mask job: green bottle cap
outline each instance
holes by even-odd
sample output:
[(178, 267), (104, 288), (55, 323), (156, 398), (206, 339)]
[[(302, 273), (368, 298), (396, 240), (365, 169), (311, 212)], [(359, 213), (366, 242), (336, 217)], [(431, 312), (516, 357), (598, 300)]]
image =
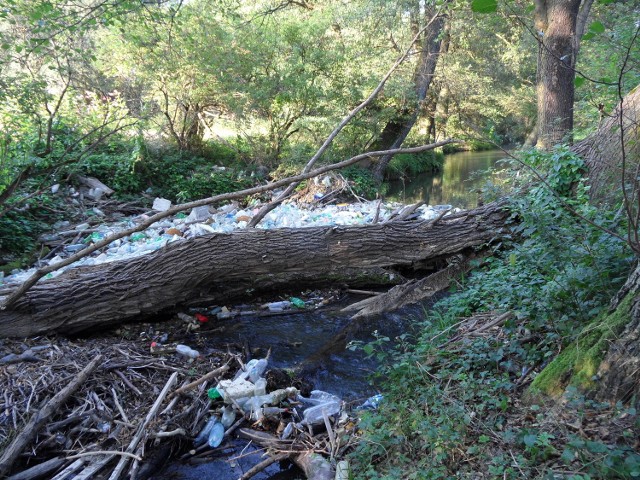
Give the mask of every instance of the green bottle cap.
[(215, 388), (210, 388), (207, 393), (209, 398), (212, 400), (216, 400), (217, 399), (222, 398), (222, 396), (219, 391)]

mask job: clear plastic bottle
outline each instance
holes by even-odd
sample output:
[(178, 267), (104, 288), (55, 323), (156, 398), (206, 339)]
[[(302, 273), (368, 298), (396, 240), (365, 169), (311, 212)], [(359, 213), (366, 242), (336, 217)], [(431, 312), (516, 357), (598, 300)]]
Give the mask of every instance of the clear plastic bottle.
[(303, 424), (316, 425), (324, 423), (324, 411), (328, 417), (336, 414), (340, 412), (341, 406), (340, 402), (329, 402), (314, 406), (307, 409), (303, 412)]
[(254, 395), (257, 396), (261, 396), (266, 394), (267, 379), (260, 377), (255, 383), (255, 388)]
[(179, 354), (187, 357), (193, 359), (197, 358), (200, 355), (199, 352), (185, 345), (179, 344), (176, 347), (176, 352)]
[(218, 447), (221, 443), (223, 439), (224, 435), (225, 429), (222, 423), (216, 422), (212, 427), (209, 433), (208, 438), (208, 445), (212, 448)]
[(235, 420), (236, 416), (235, 410), (230, 406), (225, 406), (222, 410), (221, 422), (224, 427), (227, 428), (231, 426)]
[(255, 383), (263, 374), (267, 367), (268, 363), (266, 359), (259, 359), (256, 363), (252, 368), (248, 370), (249, 374), (249, 379)]
[(197, 447), (205, 443), (208, 439), (209, 434), (214, 425), (218, 420), (216, 416), (212, 416), (207, 422), (203, 428), (196, 437), (193, 444)]

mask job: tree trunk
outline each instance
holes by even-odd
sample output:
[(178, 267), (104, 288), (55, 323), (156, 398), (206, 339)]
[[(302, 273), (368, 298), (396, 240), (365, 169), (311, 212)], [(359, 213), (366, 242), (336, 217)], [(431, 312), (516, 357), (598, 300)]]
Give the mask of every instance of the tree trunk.
[[(401, 146), (416, 122), (421, 111), (434, 74), (441, 45), (441, 35), (445, 22), (445, 15), (438, 15), (424, 33), (419, 60), (413, 77), (415, 87), (416, 103), (410, 108), (404, 107), (397, 117), (388, 122), (382, 133), (380, 141), (381, 146), (389, 145), (395, 148)], [(374, 177), (381, 182), (387, 167), (394, 155), (388, 155), (380, 158), (374, 169)], [(435, 13), (435, 7), (427, 7), (424, 15), (428, 22)]]
[[(628, 403), (635, 399), (636, 404), (640, 406), (640, 401), (637, 397), (640, 386), (640, 295), (640, 266), (630, 276), (622, 291), (629, 295), (634, 296), (630, 310), (630, 320), (622, 334), (611, 343), (607, 353), (598, 370), (599, 385), (596, 391), (596, 399), (607, 401)], [(614, 301), (612, 306), (617, 309), (624, 298), (621, 294)]]
[(579, 45), (577, 31), (581, 0), (536, 0), (535, 22), (539, 37), (538, 73), (537, 78), (538, 131), (537, 147), (546, 150), (559, 143), (570, 141), (573, 128), (573, 113), (575, 68)]
[(588, 178), (590, 186), (590, 196), (595, 201), (608, 201), (612, 203), (619, 202), (623, 193), (622, 186), (623, 179), (627, 185), (632, 186), (637, 180), (638, 174), (637, 170), (640, 163), (640, 84), (626, 96), (611, 115), (606, 117), (596, 132), (578, 143), (572, 149), (583, 158), (588, 169)]
[(0, 337), (23, 337), (52, 332), (72, 333), (92, 328), (145, 318), (176, 306), (225, 302), (239, 296), (245, 299), (251, 291), (259, 292), (268, 289), (302, 289), (309, 285), (318, 285), (321, 281), (338, 283), (346, 269), (367, 270), (390, 267), (412, 268), (428, 260), (452, 255), (493, 241), (506, 232), (505, 223), (509, 213), (498, 203), (433, 221), (414, 222), (402, 221), (363, 226), (265, 230), (249, 229), (226, 234), (213, 234), (171, 244), (159, 252), (131, 260), (72, 269), (54, 279), (38, 283), (13, 305), (0, 313)]

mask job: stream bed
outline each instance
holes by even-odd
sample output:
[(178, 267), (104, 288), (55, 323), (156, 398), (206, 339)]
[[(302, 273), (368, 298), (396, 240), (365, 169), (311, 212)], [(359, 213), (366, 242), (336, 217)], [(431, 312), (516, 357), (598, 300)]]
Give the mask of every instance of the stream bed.
[[(340, 397), (351, 406), (360, 405), (369, 397), (378, 393), (370, 378), (377, 365), (374, 359), (367, 356), (362, 349), (347, 349), (349, 342), (371, 342), (377, 335), (393, 339), (402, 334), (411, 334), (415, 324), (425, 318), (425, 311), (434, 301), (427, 302), (369, 319), (353, 321), (335, 305), (326, 309), (265, 317), (240, 317), (227, 320), (222, 331), (210, 339), (211, 347), (219, 348), (226, 344), (247, 342), (252, 348), (271, 349), (270, 366), (281, 368), (294, 368), (302, 372), (304, 377), (313, 383), (315, 389), (324, 390)], [(424, 199), (429, 205), (449, 205), (460, 208), (474, 208), (478, 202), (478, 191), (489, 176), (488, 172), (505, 154), (497, 150), (480, 152), (463, 152), (447, 155), (442, 172), (435, 174), (423, 174), (410, 181), (397, 180), (391, 184), (388, 199), (404, 203), (414, 203)], [(235, 440), (231, 451), (214, 460), (199, 464), (184, 464), (173, 462), (151, 478), (158, 480), (200, 480), (204, 479), (229, 480), (239, 478), (243, 473), (263, 459), (260, 451), (242, 441)], [(257, 480), (288, 480), (304, 478), (300, 471), (289, 463), (274, 464), (253, 478)], [(349, 298), (344, 303), (356, 301), (361, 298)]]
[[(375, 360), (369, 357), (359, 348), (354, 350), (347, 348), (348, 343), (353, 341), (366, 343), (374, 340), (376, 335), (388, 337), (392, 340), (403, 333), (410, 333), (416, 323), (423, 320), (429, 304), (411, 306), (398, 311), (363, 320), (350, 321), (349, 315), (339, 311), (343, 305), (364, 297), (353, 297), (320, 310), (263, 317), (239, 317), (226, 320), (218, 326), (224, 327), (207, 341), (209, 347), (221, 349), (224, 345), (248, 342), (252, 349), (258, 348), (263, 355), (271, 347), (269, 366), (280, 368), (293, 368), (313, 384), (315, 389), (326, 391), (339, 396), (350, 406), (360, 405), (369, 397), (378, 393), (370, 378), (376, 366)], [(150, 478), (158, 480), (198, 480), (207, 479), (226, 480), (237, 479), (250, 468), (262, 460), (262, 451), (254, 449), (244, 441), (234, 440), (231, 449), (215, 460), (197, 464), (172, 462)], [(280, 466), (277, 462), (253, 478), (257, 480), (279, 480), (304, 478), (300, 471), (286, 461)]]

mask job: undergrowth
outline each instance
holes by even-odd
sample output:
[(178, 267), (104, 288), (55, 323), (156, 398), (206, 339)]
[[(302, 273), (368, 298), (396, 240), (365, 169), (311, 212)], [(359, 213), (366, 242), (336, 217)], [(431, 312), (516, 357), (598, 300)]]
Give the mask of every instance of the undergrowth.
[[(545, 155), (538, 153), (525, 155), (524, 160), (543, 173), (554, 193), (542, 185), (530, 188), (510, 205), (515, 222), (512, 235), (495, 247), (495, 253), (428, 313), (415, 339), (399, 338), (394, 345), (386, 336), (360, 347), (383, 362), (374, 380), (381, 386), (385, 398), (379, 410), (363, 417), (361, 425), (364, 436), (352, 458), (356, 478), (388, 479), (501, 478), (640, 478), (640, 459), (635, 442), (640, 428), (635, 410), (590, 402), (578, 391), (559, 413), (550, 411), (543, 405), (522, 405), (519, 399), (525, 387), (554, 357), (580, 335), (582, 328), (605, 310), (610, 299), (625, 279), (633, 258), (625, 243), (567, 212), (562, 201), (591, 222), (615, 229), (623, 227), (613, 213), (598, 211), (587, 203), (587, 188), (581, 183), (582, 161), (564, 148)], [(497, 333), (455, 338), (463, 318), (490, 312), (495, 316), (506, 311), (513, 313)], [(603, 419), (595, 427), (608, 429), (609, 435), (586, 435), (584, 431), (563, 426), (585, 417)], [(608, 427), (612, 418), (620, 428)], [(531, 179), (518, 172), (525, 184)]]

